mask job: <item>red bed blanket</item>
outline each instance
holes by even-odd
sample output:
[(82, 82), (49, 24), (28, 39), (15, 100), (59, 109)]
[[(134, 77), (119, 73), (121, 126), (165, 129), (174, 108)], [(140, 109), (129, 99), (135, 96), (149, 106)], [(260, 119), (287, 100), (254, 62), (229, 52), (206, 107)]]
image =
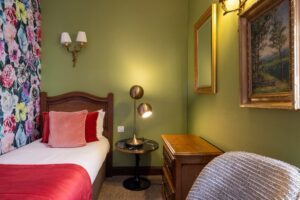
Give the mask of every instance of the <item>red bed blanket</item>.
[(92, 198), (92, 190), (90, 178), (85, 169), (78, 165), (72, 164), (61, 164), (39, 165), (12, 165), (0, 164), (0, 200), (15, 200), (19, 199), (24, 200), (89, 200)]

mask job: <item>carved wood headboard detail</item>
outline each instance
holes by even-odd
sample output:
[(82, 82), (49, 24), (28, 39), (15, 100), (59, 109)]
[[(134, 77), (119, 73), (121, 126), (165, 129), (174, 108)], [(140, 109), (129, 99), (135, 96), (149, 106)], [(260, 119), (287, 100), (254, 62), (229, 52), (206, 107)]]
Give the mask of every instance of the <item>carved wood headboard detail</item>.
[(51, 111), (64, 111), (69, 112), (83, 110), (85, 109), (89, 111), (96, 111), (102, 109), (105, 111), (104, 125), (104, 130), (103, 135), (108, 139), (110, 144), (110, 149), (106, 161), (106, 176), (112, 176), (112, 156), (113, 134), (113, 93), (108, 93), (106, 97), (98, 97), (87, 93), (81, 92), (74, 92), (66, 93), (61, 95), (49, 97), (46, 92), (41, 92), (41, 113)]

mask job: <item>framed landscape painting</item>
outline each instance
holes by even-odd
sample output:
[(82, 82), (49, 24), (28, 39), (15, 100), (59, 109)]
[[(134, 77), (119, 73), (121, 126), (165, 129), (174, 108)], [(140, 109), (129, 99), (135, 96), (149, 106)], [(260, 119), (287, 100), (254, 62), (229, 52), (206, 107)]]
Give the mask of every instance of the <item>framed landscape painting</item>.
[(294, 73), (300, 67), (295, 65), (295, 52), (299, 45), (295, 45), (295, 41), (299, 39), (296, 31), (300, 27), (295, 27), (295, 4), (294, 0), (266, 0), (259, 1), (246, 11), (240, 15), (239, 23), (240, 39), (240, 46), (241, 106), (244, 107), (269, 108), (295, 109), (298, 101), (295, 97), (295, 85), (299, 79), (298, 75)]

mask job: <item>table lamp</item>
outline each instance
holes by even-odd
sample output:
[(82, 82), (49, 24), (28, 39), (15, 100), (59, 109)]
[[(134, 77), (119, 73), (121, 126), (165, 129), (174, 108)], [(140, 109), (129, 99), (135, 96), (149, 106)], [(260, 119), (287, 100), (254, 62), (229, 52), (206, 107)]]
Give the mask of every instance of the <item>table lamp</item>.
[(142, 87), (138, 85), (135, 85), (131, 87), (129, 92), (131, 97), (134, 101), (134, 119), (133, 134), (133, 138), (128, 139), (126, 142), (127, 145), (135, 147), (141, 146), (143, 144), (143, 140), (137, 138), (136, 135), (136, 113), (138, 112), (139, 115), (143, 118), (147, 118), (151, 116), (152, 114), (152, 108), (150, 104), (146, 103), (141, 103), (137, 108), (136, 106), (136, 102), (137, 100), (142, 98), (144, 94), (144, 91)]

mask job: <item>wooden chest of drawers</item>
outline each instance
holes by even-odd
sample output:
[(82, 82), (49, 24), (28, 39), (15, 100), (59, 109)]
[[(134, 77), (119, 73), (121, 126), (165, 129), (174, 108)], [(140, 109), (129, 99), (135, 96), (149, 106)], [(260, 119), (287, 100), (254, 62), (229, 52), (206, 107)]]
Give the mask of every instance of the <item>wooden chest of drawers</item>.
[(164, 160), (163, 169), (163, 173), (162, 178), (163, 182), (162, 191), (164, 199), (171, 200), (184, 200), (193, 184), (194, 181), (204, 166), (215, 157), (223, 153), (222, 151), (210, 144), (206, 141), (197, 136), (191, 135), (172, 135), (166, 134), (161, 136), (164, 142), (163, 147), (163, 156)]

